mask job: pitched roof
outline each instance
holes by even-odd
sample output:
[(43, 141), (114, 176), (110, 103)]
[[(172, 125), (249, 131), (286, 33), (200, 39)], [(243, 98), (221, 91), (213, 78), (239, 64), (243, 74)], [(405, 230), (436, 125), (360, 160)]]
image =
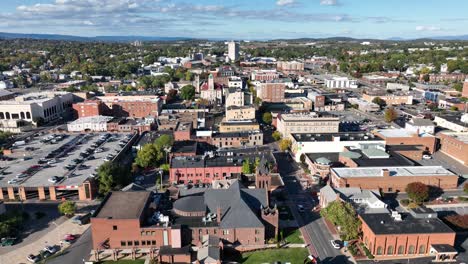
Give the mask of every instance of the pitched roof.
[(210, 212), (217, 213), (218, 206), (221, 210), (221, 219), (220, 226), (224, 228), (261, 227), (264, 226), (257, 214), (262, 206), (266, 207), (268, 204), (265, 190), (261, 189), (249, 189), (243, 188), (239, 182), (235, 181), (230, 187), (229, 189), (209, 189), (204, 193), (205, 202)]

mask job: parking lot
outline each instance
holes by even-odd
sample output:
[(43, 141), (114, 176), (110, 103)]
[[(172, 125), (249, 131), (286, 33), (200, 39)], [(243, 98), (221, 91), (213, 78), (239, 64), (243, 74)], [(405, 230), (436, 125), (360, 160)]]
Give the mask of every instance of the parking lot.
[[(89, 178), (95, 177), (96, 169), (105, 162), (113, 160), (128, 142), (133, 134), (125, 134), (96, 133), (92, 134), (48, 134), (36, 136), (31, 141), (16, 147), (13, 149), (11, 155), (7, 155), (13, 160), (4, 160), (0, 162), (2, 169), (2, 175), (0, 178), (0, 187), (2, 187), (3, 198), (11, 196), (5, 187), (24, 188), (26, 199), (34, 199), (41, 198), (37, 187), (44, 187), (55, 186), (55, 189), (57, 198), (76, 196), (78, 188)], [(51, 195), (48, 188), (44, 188), (45, 196)]]

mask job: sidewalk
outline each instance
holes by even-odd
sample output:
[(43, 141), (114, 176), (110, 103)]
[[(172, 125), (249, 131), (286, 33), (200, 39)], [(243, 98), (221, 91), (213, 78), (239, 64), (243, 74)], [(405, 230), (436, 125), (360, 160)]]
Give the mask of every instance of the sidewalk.
[(89, 227), (89, 224), (80, 226), (76, 224), (72, 223), (70, 219), (66, 220), (66, 221), (52, 229), (44, 235), (33, 242), (35, 243), (30, 243), (19, 248), (10, 251), (0, 256), (0, 264), (11, 264), (30, 263), (26, 258), (30, 253), (36, 255), (47, 245), (60, 245), (60, 240), (62, 240), (65, 234), (69, 234), (80, 235)]

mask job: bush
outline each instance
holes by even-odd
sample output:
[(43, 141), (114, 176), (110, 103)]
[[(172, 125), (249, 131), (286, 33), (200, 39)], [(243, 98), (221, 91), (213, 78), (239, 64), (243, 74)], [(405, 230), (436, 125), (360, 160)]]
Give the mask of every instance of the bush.
[(352, 244), (348, 246), (348, 249), (352, 256), (356, 256), (358, 253), (358, 251), (355, 244)]
[(364, 251), (366, 255), (369, 259), (374, 259), (374, 257), (369, 250), (365, 245), (362, 245)]
[(272, 136), (275, 141), (279, 141), (281, 138), (281, 133), (277, 131), (276, 131), (272, 133)]
[(405, 190), (408, 195), (409, 198), (414, 202), (418, 204), (420, 204), (429, 198), (429, 186), (425, 185), (424, 183), (418, 182), (413, 182), (408, 184)]
[(402, 199), (401, 201), (400, 199), (400, 204), (403, 206), (408, 206), (410, 202), (409, 199)]
[(68, 216), (72, 216), (75, 213), (76, 209), (76, 205), (74, 202), (70, 201), (64, 201), (66, 202), (62, 202), (58, 207), (59, 212), (64, 215)]

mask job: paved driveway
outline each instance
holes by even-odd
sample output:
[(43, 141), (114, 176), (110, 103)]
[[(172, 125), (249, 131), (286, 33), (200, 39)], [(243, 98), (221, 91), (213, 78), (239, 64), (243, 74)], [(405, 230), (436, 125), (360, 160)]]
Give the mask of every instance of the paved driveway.
[(30, 243), (26, 245), (15, 248), (8, 248), (9, 250), (0, 255), (0, 263), (17, 264), (29, 263), (26, 258), (30, 254), (37, 254), (47, 245), (60, 245), (60, 241), (64, 236), (66, 234), (76, 234), (81, 235), (89, 226), (89, 224), (87, 225), (80, 226), (76, 224), (72, 223), (70, 218), (62, 223), (55, 226), (55, 224), (51, 223), (51, 226), (48, 227), (48, 231), (42, 236), (35, 239), (33, 243)]

